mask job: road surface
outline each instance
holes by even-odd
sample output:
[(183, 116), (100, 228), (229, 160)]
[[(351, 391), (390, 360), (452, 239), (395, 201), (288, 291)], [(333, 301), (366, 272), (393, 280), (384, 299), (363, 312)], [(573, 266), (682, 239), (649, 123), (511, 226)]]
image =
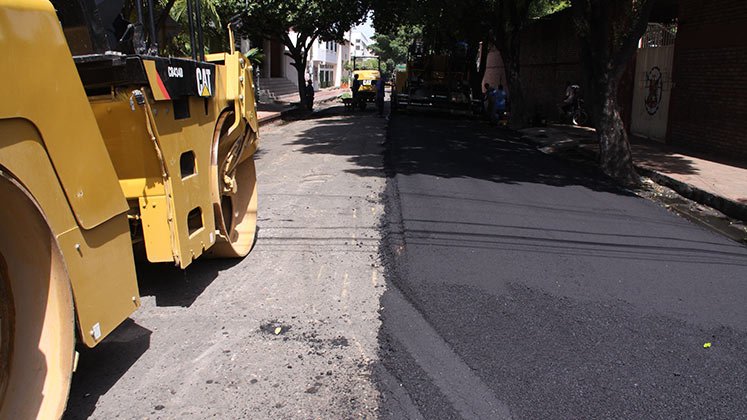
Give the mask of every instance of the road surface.
[(259, 189), (259, 238), (254, 250), (242, 261), (198, 260), (184, 272), (169, 266), (140, 265), (138, 272), (143, 305), (126, 323), (96, 348), (82, 352), (66, 415), (66, 419), (202, 419), (207, 418), (230, 419), (331, 418), (374, 417), (380, 397), (371, 374), (378, 354), (379, 299), (384, 289), (383, 269), (379, 261), (379, 222), (384, 209), (380, 198), (385, 184), (381, 155), (386, 122), (369, 113), (349, 115), (335, 108), (310, 118), (262, 129), (257, 162)]
[(397, 402), (382, 405), (382, 413), (391, 418), (402, 418), (408, 411), (425, 418), (747, 418), (747, 248), (669, 213), (665, 208), (616, 187), (597, 172), (543, 154), (500, 131), (477, 122), (416, 115), (397, 115), (390, 121), (387, 154), (389, 235), (385, 235), (391, 270), (388, 277), (393, 284), (382, 297), (382, 361), (410, 397), (405, 411)]
[(142, 309), (95, 349), (82, 351), (66, 418), (183, 419), (317, 419), (380, 418), (385, 419), (746, 418), (747, 408), (747, 249), (676, 216), (660, 206), (615, 186), (594, 170), (547, 155), (477, 121), (404, 114), (381, 120), (373, 111), (352, 114), (334, 106), (312, 116), (264, 129), (257, 164), (260, 187), (259, 242), (248, 258), (236, 261), (199, 260), (184, 272), (168, 266), (139, 265)]

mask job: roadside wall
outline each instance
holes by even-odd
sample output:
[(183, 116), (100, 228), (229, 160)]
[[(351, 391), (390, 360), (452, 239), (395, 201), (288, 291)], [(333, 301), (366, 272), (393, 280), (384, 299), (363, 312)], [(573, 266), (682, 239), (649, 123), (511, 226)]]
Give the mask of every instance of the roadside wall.
[[(578, 41), (575, 35), (571, 11), (566, 10), (531, 23), (522, 33), (521, 46), (521, 73), (525, 100), (533, 120), (554, 119), (558, 117), (557, 105), (563, 98), (568, 81), (582, 85)], [(507, 85), (504, 66), (499, 52), (492, 50), (489, 55), (484, 82), (494, 85), (502, 84)]]
[(701, 0), (680, 0), (679, 23), (674, 55), (673, 88), (667, 142), (718, 155), (739, 159), (747, 159), (747, 3), (743, 0), (712, 0), (706, 8)]

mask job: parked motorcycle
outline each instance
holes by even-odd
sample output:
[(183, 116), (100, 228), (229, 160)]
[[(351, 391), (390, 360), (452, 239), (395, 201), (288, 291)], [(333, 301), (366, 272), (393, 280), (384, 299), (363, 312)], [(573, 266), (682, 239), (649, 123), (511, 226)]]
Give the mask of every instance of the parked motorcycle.
[(571, 106), (561, 110), (562, 115), (565, 121), (577, 126), (581, 126), (586, 124), (589, 120), (588, 114), (584, 107), (584, 99), (578, 99), (572, 103)]

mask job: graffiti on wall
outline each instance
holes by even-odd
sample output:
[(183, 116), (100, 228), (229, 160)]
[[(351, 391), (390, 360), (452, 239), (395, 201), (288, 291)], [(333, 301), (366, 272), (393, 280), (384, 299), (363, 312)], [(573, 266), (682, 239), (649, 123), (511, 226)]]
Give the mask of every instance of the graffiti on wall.
[(663, 87), (662, 72), (658, 66), (655, 66), (645, 73), (645, 82), (648, 89), (648, 93), (645, 99), (645, 108), (648, 114), (653, 116), (657, 113), (661, 104)]

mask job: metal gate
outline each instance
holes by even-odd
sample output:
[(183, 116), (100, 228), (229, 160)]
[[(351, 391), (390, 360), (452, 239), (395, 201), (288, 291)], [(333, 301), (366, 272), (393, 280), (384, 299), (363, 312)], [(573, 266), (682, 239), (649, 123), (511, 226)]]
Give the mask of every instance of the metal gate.
[(663, 142), (666, 136), (672, 85), (672, 74), (675, 33), (660, 24), (650, 24), (648, 30), (642, 39), (636, 60), (636, 71), (631, 120), (631, 132), (635, 135)]

